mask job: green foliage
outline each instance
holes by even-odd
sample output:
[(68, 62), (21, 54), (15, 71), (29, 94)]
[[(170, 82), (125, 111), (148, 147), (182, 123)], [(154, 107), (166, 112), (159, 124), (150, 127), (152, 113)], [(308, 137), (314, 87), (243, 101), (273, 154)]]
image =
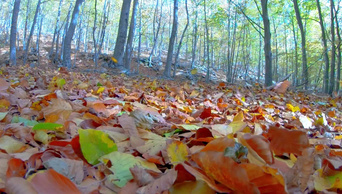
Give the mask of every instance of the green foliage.
[(117, 146), (112, 139), (109, 138), (108, 134), (104, 132), (99, 130), (89, 129), (80, 129), (78, 130), (79, 136), (79, 140), (82, 152), (84, 157), (90, 164), (94, 165), (98, 163), (99, 163), (99, 158), (109, 153), (117, 151)]

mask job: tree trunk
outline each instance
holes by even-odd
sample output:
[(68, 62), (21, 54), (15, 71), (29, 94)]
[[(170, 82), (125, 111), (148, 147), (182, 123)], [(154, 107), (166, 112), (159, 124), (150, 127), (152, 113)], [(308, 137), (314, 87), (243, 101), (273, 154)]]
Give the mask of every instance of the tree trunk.
[(142, 31), (142, 20), (141, 5), (142, 3), (143, 5), (143, 0), (142, 1), (140, 5), (139, 6), (139, 33), (138, 48), (138, 57), (137, 62), (136, 73), (139, 74), (140, 59), (141, 51), (141, 47)]
[(120, 17), (118, 32), (114, 52), (114, 57), (117, 61), (117, 64), (120, 66), (124, 65), (123, 64), (124, 50), (126, 42), (128, 26), (128, 22), (130, 9), (131, 0), (124, 0), (122, 6)]
[(174, 67), (173, 77), (175, 77), (177, 66), (179, 62), (179, 55), (182, 44), (183, 39), (187, 30), (189, 23), (189, 16), (188, 9), (187, 0), (185, 0), (185, 5), (187, 18), (187, 22), (185, 27), (182, 33), (179, 43), (176, 54), (175, 58), (175, 62)]
[(10, 37), (10, 65), (14, 66), (15, 64), (16, 66), (16, 41), (17, 25), (18, 15), (20, 7), (20, 0), (15, 0), (13, 9), (12, 18), (11, 26)]
[(124, 62), (125, 68), (127, 71), (127, 73), (130, 73), (130, 67), (132, 56), (133, 44), (133, 40), (135, 31), (136, 21), (136, 15), (138, 3), (138, 0), (134, 0), (133, 3), (133, 8), (131, 17), (130, 26), (127, 42), (126, 49), (124, 57)]
[[(341, 72), (341, 41), (342, 41), (341, 38), (340, 30), (338, 21), (337, 16), (337, 11), (335, 10), (336, 17), (335, 18), (336, 27), (337, 35), (337, 48), (338, 52), (337, 57), (338, 61), (337, 62), (337, 67), (336, 84), (336, 91), (338, 92), (340, 88)], [(338, 4), (338, 9), (340, 8)]]
[(261, 0), (262, 10), (262, 15), (264, 26), (264, 42), (265, 62), (265, 86), (271, 86), (272, 84), (272, 61), (271, 42), (270, 23), (268, 15), (268, 10), (267, 6), (268, 0)]
[(210, 55), (209, 51), (210, 53), (209, 47), (210, 49), (209, 44), (210, 44), (209, 39), (209, 32), (207, 18), (206, 4), (206, 0), (204, 0), (204, 9), (205, 25), (206, 41), (207, 41), (206, 45), (207, 51), (206, 50), (207, 56), (207, 67), (206, 80), (207, 84), (210, 80)]
[(35, 25), (36, 23), (39, 10), (41, 2), (41, 0), (38, 0), (38, 1), (35, 13), (34, 18), (30, 32), (29, 36), (27, 40), (26, 48), (24, 58), (23, 64), (25, 65), (27, 60), (28, 54), (28, 52), (30, 48), (29, 47), (32, 36), (34, 32)]
[(307, 64), (306, 47), (306, 40), (305, 33), (301, 17), (300, 12), (298, 5), (297, 0), (293, 0), (296, 17), (298, 25), (300, 30), (301, 35), (301, 39), (302, 49), (301, 47), (302, 53), (302, 84), (304, 84), (306, 91), (308, 88), (309, 83), (308, 68)]
[(97, 41), (95, 37), (96, 28), (97, 20), (97, 0), (95, 0), (95, 4), (94, 8), (95, 12), (94, 20), (93, 33), (92, 32), (93, 36), (94, 52), (95, 68), (96, 70), (98, 67), (98, 60), (97, 45)]
[(331, 65), (330, 76), (329, 89), (329, 93), (331, 96), (334, 90), (335, 78), (335, 53), (336, 49), (335, 44), (335, 31), (334, 16), (335, 18), (334, 11), (334, 1), (332, 0), (330, 0), (331, 14), (331, 40), (332, 44), (331, 55)]
[(197, 48), (196, 45), (197, 47), (198, 33), (198, 28), (197, 24), (198, 16), (198, 8), (196, 0), (194, 0), (194, 4), (196, 5), (195, 9), (194, 13), (195, 11), (194, 27), (193, 31), (194, 31), (193, 43), (192, 54), (191, 68), (192, 70), (195, 64), (196, 52)]
[(329, 63), (328, 50), (326, 37), (324, 25), (324, 21), (322, 16), (320, 3), (319, 0), (316, 0), (317, 7), (318, 11), (320, 24), (322, 36), (322, 40), (324, 52), (325, 71), (324, 74), (324, 81), (323, 86), (325, 93), (327, 93), (329, 92), (328, 88), (329, 82), (329, 67), (330, 67)]
[(70, 68), (71, 66), (71, 44), (73, 36), (75, 31), (75, 27), (76, 27), (79, 14), (78, 15), (82, 2), (83, 4), (83, 0), (76, 0), (75, 6), (72, 15), (72, 19), (69, 26), (66, 36), (65, 35), (63, 54), (63, 66)]
[(298, 84), (298, 45), (297, 40), (296, 29), (294, 24), (294, 20), (292, 19), (291, 19), (293, 35), (295, 47), (295, 54), (294, 69), (293, 67), (294, 71), (293, 80), (294, 86), (297, 86)]
[(23, 49), (25, 52), (26, 48), (26, 44), (27, 28), (29, 16), (30, 2), (30, 0), (28, 0), (26, 6), (26, 10), (27, 8), (26, 13), (25, 25), (24, 30), (23, 45)]
[(163, 73), (165, 77), (170, 78), (171, 76), (171, 68), (173, 56), (173, 52), (174, 48), (175, 40), (177, 32), (178, 24), (178, 0), (174, 0), (174, 5), (173, 20), (171, 36), (170, 38), (168, 51), (166, 64), (165, 68), (164, 73)]

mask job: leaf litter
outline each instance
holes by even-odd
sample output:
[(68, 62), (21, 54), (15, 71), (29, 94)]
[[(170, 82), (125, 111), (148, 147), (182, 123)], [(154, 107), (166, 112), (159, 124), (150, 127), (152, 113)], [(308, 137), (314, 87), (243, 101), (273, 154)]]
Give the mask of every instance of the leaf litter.
[(229, 192), (242, 193), (341, 192), (342, 163), (341, 132), (342, 128), (341, 99), (289, 91), (290, 82), (286, 81), (279, 83), (273, 88), (264, 89), (258, 85), (248, 88), (241, 86), (222, 83), (195, 83), (188, 81), (175, 81), (105, 74), (98, 75), (70, 72), (63, 68), (56, 70), (48, 70), (25, 67), (15, 68), (7, 67), (1, 69), (0, 82), (0, 191), (10, 193), (42, 193), (46, 192), (99, 193), (225, 193)]

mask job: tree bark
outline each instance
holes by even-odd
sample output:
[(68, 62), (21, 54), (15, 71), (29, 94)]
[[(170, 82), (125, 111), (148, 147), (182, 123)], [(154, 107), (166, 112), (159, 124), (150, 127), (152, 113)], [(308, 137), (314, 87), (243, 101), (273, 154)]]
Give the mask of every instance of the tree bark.
[(124, 50), (126, 42), (128, 26), (128, 22), (130, 9), (131, 0), (123, 0), (122, 8), (121, 11), (119, 24), (118, 33), (115, 46), (114, 53), (114, 57), (117, 61), (117, 64), (120, 66), (124, 65), (123, 64)]
[(173, 56), (173, 52), (174, 48), (175, 40), (177, 32), (178, 24), (178, 0), (174, 0), (173, 19), (172, 29), (171, 36), (170, 38), (168, 51), (166, 64), (165, 68), (164, 73), (163, 73), (165, 77), (170, 78), (171, 76), (171, 68)]
[(126, 49), (124, 58), (124, 62), (125, 68), (127, 71), (128, 74), (130, 71), (130, 66), (132, 57), (133, 43), (133, 39), (135, 31), (136, 21), (136, 15), (138, 4), (139, 3), (138, 0), (134, 0), (133, 3), (133, 7), (130, 24), (130, 27), (128, 36)]
[(185, 27), (182, 33), (179, 43), (176, 54), (175, 58), (175, 62), (174, 67), (173, 77), (175, 77), (177, 66), (179, 62), (179, 55), (182, 44), (183, 39), (187, 30), (189, 23), (189, 16), (188, 9), (187, 0), (185, 0), (185, 5), (187, 18), (187, 22)]
[(325, 93), (328, 93), (329, 77), (329, 66), (330, 68), (329, 62), (328, 51), (327, 42), (324, 25), (324, 21), (322, 16), (320, 3), (319, 0), (316, 0), (317, 7), (318, 11), (320, 24), (322, 36), (322, 40), (324, 52), (324, 58), (325, 66), (324, 79), (323, 86)]
[(272, 61), (271, 42), (270, 23), (268, 15), (268, 10), (267, 6), (268, 0), (261, 0), (262, 10), (262, 15), (264, 26), (264, 42), (265, 62), (265, 86), (271, 86), (272, 84)]
[(297, 21), (300, 31), (301, 35), (301, 39), (302, 49), (301, 47), (302, 53), (302, 85), (303, 83), (305, 88), (307, 91), (309, 83), (308, 68), (307, 64), (306, 47), (306, 38), (304, 29), (299, 9), (297, 0), (292, 0), (294, 4), (294, 7)]
[[(335, 8), (335, 13), (336, 15), (335, 19), (337, 35), (337, 61), (338, 59), (337, 64), (336, 83), (336, 91), (338, 92), (340, 88), (341, 72), (341, 57), (342, 59), (341, 52), (341, 37), (339, 25), (337, 16), (337, 12)], [(338, 9), (340, 8), (338, 4)]]
[(38, 0), (38, 1), (35, 13), (34, 18), (30, 32), (29, 36), (27, 40), (26, 48), (24, 58), (23, 64), (25, 65), (27, 60), (29, 48), (30, 42), (33, 35), (35, 26), (37, 19), (38, 14), (41, 2), (41, 0)]
[(11, 26), (10, 37), (10, 65), (14, 66), (15, 64), (16, 66), (16, 41), (17, 25), (18, 15), (20, 7), (20, 0), (15, 0), (13, 9), (12, 18)]
[(335, 78), (335, 53), (336, 49), (335, 44), (335, 31), (334, 16), (335, 18), (334, 9), (334, 1), (332, 0), (330, 0), (331, 14), (331, 40), (332, 44), (331, 55), (331, 65), (330, 76), (329, 89), (329, 93), (331, 96), (334, 90)]
[(63, 54), (63, 66), (70, 68), (71, 66), (71, 44), (73, 36), (75, 31), (75, 27), (76, 27), (79, 14), (78, 15), (82, 2), (83, 4), (83, 0), (76, 0), (75, 6), (72, 15), (72, 19), (69, 26), (67, 33), (65, 37), (64, 43)]

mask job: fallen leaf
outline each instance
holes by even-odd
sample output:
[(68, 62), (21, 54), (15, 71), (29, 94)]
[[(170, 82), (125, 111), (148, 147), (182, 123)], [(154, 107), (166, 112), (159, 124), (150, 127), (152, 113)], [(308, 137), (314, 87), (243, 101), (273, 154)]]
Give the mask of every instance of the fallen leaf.
[(98, 130), (89, 129), (83, 130), (84, 129), (80, 129), (78, 130), (79, 134), (79, 140), (81, 148), (83, 154), (85, 159), (91, 164), (95, 165), (95, 164), (99, 163), (99, 158), (109, 153), (117, 151), (117, 147), (113, 140), (109, 138), (108, 134)]

